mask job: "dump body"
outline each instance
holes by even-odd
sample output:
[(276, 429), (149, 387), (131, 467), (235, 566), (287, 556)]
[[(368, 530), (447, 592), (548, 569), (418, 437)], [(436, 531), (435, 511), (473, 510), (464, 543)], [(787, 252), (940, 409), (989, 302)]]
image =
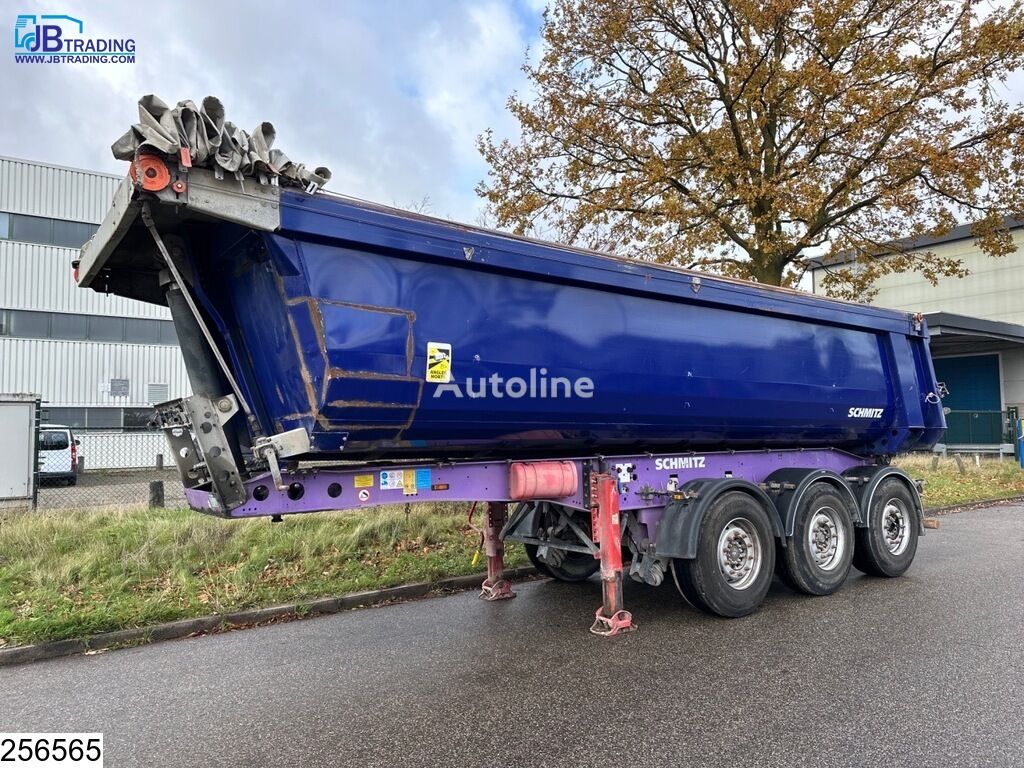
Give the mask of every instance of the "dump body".
[(538, 456), (631, 451), (833, 447), (867, 457), (929, 447), (941, 438), (944, 422), (923, 322), (906, 313), (848, 303), (503, 235), (339, 197), (215, 179), (208, 171), (192, 170), (184, 193), (143, 194), (127, 179), (106, 222), (82, 255), (82, 285), (161, 303), (161, 261), (139, 219), (141, 204), (148, 201), (156, 227), (172, 246), (191, 293), (254, 415), (248, 429), (270, 435), (300, 428), (310, 435), (309, 455), (316, 458)]

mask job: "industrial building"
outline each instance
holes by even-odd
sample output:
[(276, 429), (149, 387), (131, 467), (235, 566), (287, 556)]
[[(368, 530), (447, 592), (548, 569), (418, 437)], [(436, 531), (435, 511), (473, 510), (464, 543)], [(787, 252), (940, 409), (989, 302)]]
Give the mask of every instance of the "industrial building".
[[(189, 395), (185, 369), (167, 308), (76, 288), (71, 263), (104, 216), (122, 177), (0, 156), (0, 392), (27, 392), (42, 395), (44, 419), (76, 428), (89, 440), (83, 447), (87, 467), (149, 465), (154, 451), (135, 451), (136, 456), (104, 456), (104, 445), (92, 438), (95, 432), (122, 433), (145, 427), (153, 412), (150, 404)], [(162, 445), (162, 435), (140, 436), (139, 445)]]
[[(943, 404), (948, 407), (946, 445), (954, 449), (1013, 452), (1015, 418), (1024, 413), (1024, 280), (1024, 221), (1009, 219), (1005, 222), (1017, 251), (1003, 257), (989, 257), (978, 248), (969, 225), (960, 225), (941, 237), (909, 239), (892, 244), (898, 252), (930, 251), (942, 257), (961, 260), (970, 273), (964, 278), (941, 278), (936, 286), (915, 272), (884, 275), (875, 282), (871, 304), (924, 313), (931, 333), (931, 347), (937, 378), (943, 388)], [(809, 269), (814, 293), (824, 293), (822, 281), (828, 271), (849, 267), (848, 258), (827, 261), (811, 260)]]

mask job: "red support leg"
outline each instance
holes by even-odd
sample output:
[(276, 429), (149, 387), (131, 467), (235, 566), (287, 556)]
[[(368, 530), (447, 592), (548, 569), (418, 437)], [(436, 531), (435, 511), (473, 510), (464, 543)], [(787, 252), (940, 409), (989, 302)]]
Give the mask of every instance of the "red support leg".
[(631, 613), (623, 609), (622, 574), (621, 529), (617, 488), (615, 478), (602, 474), (593, 478), (596, 507), (592, 525), (594, 537), (599, 542), (603, 598), (603, 605), (597, 610), (594, 622), (590, 629), (592, 633), (604, 636), (613, 636), (635, 630), (636, 626), (633, 622)]
[(504, 578), (504, 544), (499, 535), (507, 517), (507, 503), (489, 502), (487, 506), (484, 534), (484, 546), (487, 559), (487, 577), (483, 583), (479, 597), (484, 600), (492, 601), (515, 598), (515, 594), (512, 590), (510, 582)]

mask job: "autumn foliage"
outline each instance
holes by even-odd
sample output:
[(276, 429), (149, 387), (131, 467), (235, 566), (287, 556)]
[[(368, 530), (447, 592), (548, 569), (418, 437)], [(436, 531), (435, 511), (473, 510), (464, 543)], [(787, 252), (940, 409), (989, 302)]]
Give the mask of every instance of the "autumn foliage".
[(488, 131), (479, 142), (491, 172), (478, 189), (499, 226), (647, 259), (781, 285), (799, 278), (807, 254), (857, 254), (857, 268), (836, 271), (827, 281), (834, 294), (860, 297), (880, 273), (915, 270), (931, 280), (965, 273), (960, 263), (931, 254), (894, 251), (891, 242), (908, 236), (938, 236), (962, 221), (974, 221), (981, 248), (995, 257), (1013, 249), (1002, 218), (1024, 213), (1024, 109), (1006, 101), (1004, 83), (1024, 58), (1024, 15), (1021, 4), (900, 0), (558, 0), (545, 16), (542, 48), (536, 61), (526, 65), (530, 93), (511, 97), (509, 107), (522, 127), (518, 140), (499, 140)]

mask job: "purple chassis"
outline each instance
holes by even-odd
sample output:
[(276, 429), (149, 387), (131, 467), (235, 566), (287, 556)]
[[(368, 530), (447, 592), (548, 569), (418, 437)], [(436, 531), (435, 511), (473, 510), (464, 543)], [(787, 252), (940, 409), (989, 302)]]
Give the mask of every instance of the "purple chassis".
[[(564, 460), (575, 464), (577, 476), (583, 479), (571, 495), (543, 500), (592, 513), (593, 556), (600, 561), (604, 597), (591, 629), (595, 634), (614, 635), (635, 629), (631, 614), (623, 609), (622, 592), (623, 566), (621, 536), (631, 512), (652, 542), (667, 504), (686, 499), (685, 484), (695, 480), (731, 478), (761, 487), (779, 470), (820, 470), (839, 476), (857, 468), (873, 466), (866, 459), (833, 449), (811, 450), (798, 449), (575, 458)], [(413, 501), (488, 501), (484, 534), (488, 573), (480, 597), (495, 601), (515, 597), (510, 584), (503, 576), (503, 529), (507, 521), (507, 503), (525, 500), (511, 497), (510, 484), (511, 461), (404, 464), (362, 464), (343, 469), (309, 469), (284, 472), (280, 488), (268, 473), (244, 482), (248, 502), (228, 512), (230, 518), (278, 516), (328, 510), (347, 510)], [(217, 513), (221, 511), (215, 493), (189, 488), (185, 493), (192, 509)]]

